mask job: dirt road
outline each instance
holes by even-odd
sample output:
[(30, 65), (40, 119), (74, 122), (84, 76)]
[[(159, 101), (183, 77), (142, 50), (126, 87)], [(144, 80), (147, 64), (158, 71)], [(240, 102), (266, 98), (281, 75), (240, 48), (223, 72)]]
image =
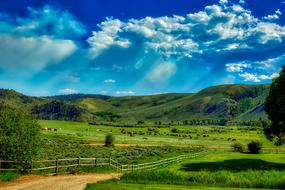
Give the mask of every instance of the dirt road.
[(17, 180), (13, 182), (9, 182), (1, 183), (0, 181), (0, 190), (82, 190), (86, 187), (87, 183), (95, 183), (99, 181), (109, 180), (110, 179), (114, 178), (118, 178), (122, 175), (120, 174), (113, 173), (109, 174), (91, 174), (69, 175), (47, 176), (39, 176), (31, 175), (23, 176)]

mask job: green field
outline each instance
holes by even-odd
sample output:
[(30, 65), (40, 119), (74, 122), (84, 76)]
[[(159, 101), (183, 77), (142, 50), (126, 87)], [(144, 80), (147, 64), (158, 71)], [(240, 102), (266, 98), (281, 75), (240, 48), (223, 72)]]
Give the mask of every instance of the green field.
[[(223, 189), (240, 188), (253, 188), (276, 189), (281, 189), (285, 188), (285, 154), (260, 154), (256, 155), (248, 154), (215, 152), (201, 158), (188, 160), (168, 166), (169, 167), (158, 170), (125, 174), (120, 180), (113, 180), (106, 182), (90, 185), (86, 188), (87, 190), (100, 189), (121, 189), (125, 190), (134, 189), (149, 189), (152, 188), (161, 190), (169, 188), (176, 189), (208, 189), (208, 187), (214, 187)], [(174, 186), (168, 186), (167, 184), (170, 184)]]
[[(123, 164), (133, 164), (150, 162), (162, 159), (195, 152), (205, 149), (211, 150), (206, 156), (182, 161), (156, 170), (142, 171), (124, 174), (121, 180), (114, 180), (88, 185), (87, 190), (99, 189), (119, 189), (123, 190), (150, 189), (156, 190), (185, 189), (230, 189), (247, 188), (280, 189), (285, 188), (285, 159), (284, 146), (277, 147), (266, 139), (261, 128), (256, 127), (234, 126), (221, 127), (219, 126), (181, 126), (159, 127), (148, 126), (136, 127), (120, 127), (100, 125), (92, 125), (82, 122), (54, 121), (41, 120), (41, 144), (36, 160), (63, 158), (90, 157), (97, 157), (112, 158)], [(261, 142), (265, 148), (261, 154), (254, 154), (229, 152), (231, 145), (236, 142), (241, 142), (244, 146), (252, 140), (257, 140)], [(112, 133), (115, 138), (115, 147), (107, 147), (103, 146), (105, 137), (107, 133)], [(111, 172), (113, 170), (93, 168), (93, 170), (85, 169), (79, 172)], [(2, 180), (13, 179), (14, 175), (6, 174), (7, 176), (1, 176)]]
[[(216, 187), (212, 187), (192, 186), (175, 185), (155, 184), (138, 184), (122, 183), (114, 182), (111, 182), (107, 183), (101, 183), (94, 185), (89, 184), (85, 190), (95, 190), (93, 189), (100, 190), (146, 190), (183, 190), (187, 189), (196, 190), (241, 190), (244, 188), (234, 188)], [(247, 188), (247, 190), (257, 190), (259, 189)]]
[[(157, 170), (143, 171), (125, 174), (120, 180), (114, 180), (88, 185), (87, 190), (99, 189), (118, 189), (125, 190), (148, 189), (158, 190), (179, 189), (228, 189), (249, 188), (278, 189), (285, 188), (285, 161), (284, 146), (278, 147), (266, 139), (261, 128), (256, 127), (234, 126), (220, 127), (222, 126), (181, 126), (159, 127), (148, 126), (140, 127), (120, 127), (100, 125), (91, 125), (83, 122), (51, 121), (41, 120), (40, 123), (43, 129), (41, 134), (45, 140), (53, 144), (44, 146), (42, 157), (46, 157), (52, 153), (56, 153), (58, 157), (72, 157), (78, 155), (84, 157), (94, 157), (98, 156), (107, 157), (111, 157), (122, 163), (142, 163), (194, 152), (203, 147), (216, 150), (201, 158), (191, 159), (162, 168)], [(224, 149), (230, 150), (231, 145), (236, 142), (240, 142), (246, 147), (247, 143), (253, 140), (262, 142), (264, 148), (262, 154), (252, 154), (244, 153), (224, 152)], [(115, 147), (108, 148), (103, 146), (105, 135), (111, 132), (115, 138)], [(44, 129), (49, 127), (51, 130)]]
[[(119, 127), (96, 125), (89, 125), (88, 123), (80, 122), (58, 121), (53, 121), (41, 120), (40, 123), (43, 129), (46, 128), (51, 128), (51, 131), (46, 130), (42, 130), (44, 136), (47, 137), (66, 136), (70, 139), (81, 140), (91, 144), (103, 144), (104, 140), (106, 134), (111, 133), (115, 136), (116, 141), (114, 142), (118, 145), (123, 144), (156, 145), (162, 146), (165, 145), (179, 145), (183, 146), (200, 145), (215, 148), (221, 148), (230, 147), (235, 142), (239, 142), (245, 145), (252, 140), (257, 140), (261, 142), (265, 148), (276, 148), (271, 142), (266, 139), (261, 128), (255, 127), (233, 126), (222, 127), (220, 126), (180, 126), (160, 127), (162, 128), (148, 126), (144, 127)], [(171, 132), (176, 128), (179, 132)], [(57, 129), (57, 132), (52, 130)]]

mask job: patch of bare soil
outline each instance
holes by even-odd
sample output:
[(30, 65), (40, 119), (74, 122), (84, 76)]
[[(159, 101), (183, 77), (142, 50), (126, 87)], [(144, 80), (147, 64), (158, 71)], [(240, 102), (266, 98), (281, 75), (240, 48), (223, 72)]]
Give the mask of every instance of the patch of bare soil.
[(107, 174), (89, 174), (69, 175), (47, 176), (43, 176), (29, 175), (23, 176), (16, 180), (12, 182), (0, 182), (0, 189), (3, 190), (82, 190), (86, 187), (87, 183), (95, 183), (99, 181), (109, 180), (110, 179), (114, 178), (118, 178), (122, 175), (121, 174), (115, 173), (111, 173)]

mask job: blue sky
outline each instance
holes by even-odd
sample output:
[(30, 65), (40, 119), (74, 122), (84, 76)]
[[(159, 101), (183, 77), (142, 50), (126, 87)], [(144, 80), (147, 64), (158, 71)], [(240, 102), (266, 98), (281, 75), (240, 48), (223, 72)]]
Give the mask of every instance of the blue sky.
[(105, 94), (114, 96), (139, 95), (173, 92), (194, 92), (209, 86), (223, 84), (257, 84), (270, 83), (272, 79), (278, 75), (281, 66), (285, 61), (285, 1), (259, 0), (219, 0), (215, 1), (203, 0), (146, 0), (142, 1), (132, 0), (83, 0), (79, 1), (57, 0), (44, 1), (36, 0), (1, 0), (0, 8), (0, 88), (7, 88), (16, 90), (29, 95), (45, 96), (58, 94), (81, 93)]

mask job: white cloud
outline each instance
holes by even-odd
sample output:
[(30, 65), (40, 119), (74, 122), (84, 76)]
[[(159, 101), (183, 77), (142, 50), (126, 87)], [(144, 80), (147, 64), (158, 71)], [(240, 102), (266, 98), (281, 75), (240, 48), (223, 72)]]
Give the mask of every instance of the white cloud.
[(148, 73), (146, 77), (148, 81), (158, 83), (162, 82), (168, 79), (173, 76), (176, 72), (177, 71), (177, 67), (175, 63), (167, 62), (163, 62), (165, 63), (159, 63), (155, 65), (154, 66), (150, 72)]
[(271, 75), (261, 75), (260, 74), (259, 79), (264, 80), (269, 80), (277, 77), (280, 75), (278, 73), (274, 73)]
[(122, 30), (121, 28), (123, 23), (120, 20), (116, 19), (115, 20), (111, 19), (107, 19), (106, 21), (98, 25), (98, 27), (102, 30), (97, 32), (93, 32), (92, 37), (88, 38), (87, 42), (91, 45), (90, 54), (92, 58), (95, 58), (102, 53), (103, 50), (108, 48), (113, 45), (116, 45), (123, 48), (127, 48), (130, 46), (130, 42), (126, 39), (120, 38), (118, 38), (118, 33)]
[(280, 9), (279, 9), (275, 11), (275, 14), (264, 16), (263, 19), (270, 21), (276, 20), (279, 19), (280, 15), (282, 15), (282, 11), (281, 13)]
[(226, 64), (226, 71), (229, 72), (243, 72), (243, 69), (246, 68), (251, 68), (251, 65), (250, 64), (240, 63), (232, 63), (230, 64)]
[(117, 81), (112, 79), (108, 79), (103, 81), (105, 82), (103, 83), (115, 83)]
[(244, 81), (259, 82), (261, 82), (263, 80), (270, 80), (279, 76), (279, 74), (278, 73), (274, 73), (270, 75), (266, 75), (262, 74), (263, 75), (258, 75), (255, 73), (256, 74), (250, 73), (240, 73), (239, 76), (245, 79), (244, 80)]
[[(166, 16), (156, 18), (148, 17), (141, 19), (131, 19), (124, 22), (117, 19), (108, 19), (99, 25), (100, 30), (93, 32), (93, 36), (88, 39), (93, 57), (95, 58), (109, 48), (114, 45), (124, 48), (131, 48), (130, 43), (135, 45), (137, 37), (146, 52), (154, 51), (159, 55), (167, 58), (172, 57), (186, 57), (190, 58), (196, 55), (201, 55), (225, 52), (231, 52), (235, 51), (246, 50), (250, 52), (257, 51), (262, 48), (276, 48), (271, 42), (281, 43), (285, 36), (285, 27), (279, 25), (265, 20), (254, 17), (250, 11), (237, 4), (227, 3), (227, 0), (221, 0), (219, 5), (213, 5), (205, 7), (204, 11), (200, 11), (196, 13), (191, 13), (186, 16), (174, 16), (170, 17)], [(276, 16), (281, 14), (280, 9), (275, 12)]]
[(78, 93), (78, 91), (74, 89), (66, 88), (64, 89), (60, 89), (58, 92), (61, 94), (73, 94)]
[(244, 81), (259, 82), (260, 82), (260, 80), (258, 76), (256, 75), (258, 74), (246, 73), (242, 73), (238, 75), (243, 78), (244, 78)]
[(62, 61), (73, 53), (77, 48), (73, 41), (67, 40), (59, 40), (53, 39), (47, 36), (39, 37), (20, 37), (8, 35), (0, 35), (0, 58), (1, 56), (0, 68), (13, 72), (18, 72), (27, 74), (39, 71), (47, 66), (52, 64), (56, 64)]
[(245, 5), (246, 3), (246, 1), (244, 0), (239, 0), (239, 4)]
[(136, 93), (133, 91), (116, 91), (115, 94), (118, 95), (124, 95), (122, 96), (127, 95), (133, 95)]

